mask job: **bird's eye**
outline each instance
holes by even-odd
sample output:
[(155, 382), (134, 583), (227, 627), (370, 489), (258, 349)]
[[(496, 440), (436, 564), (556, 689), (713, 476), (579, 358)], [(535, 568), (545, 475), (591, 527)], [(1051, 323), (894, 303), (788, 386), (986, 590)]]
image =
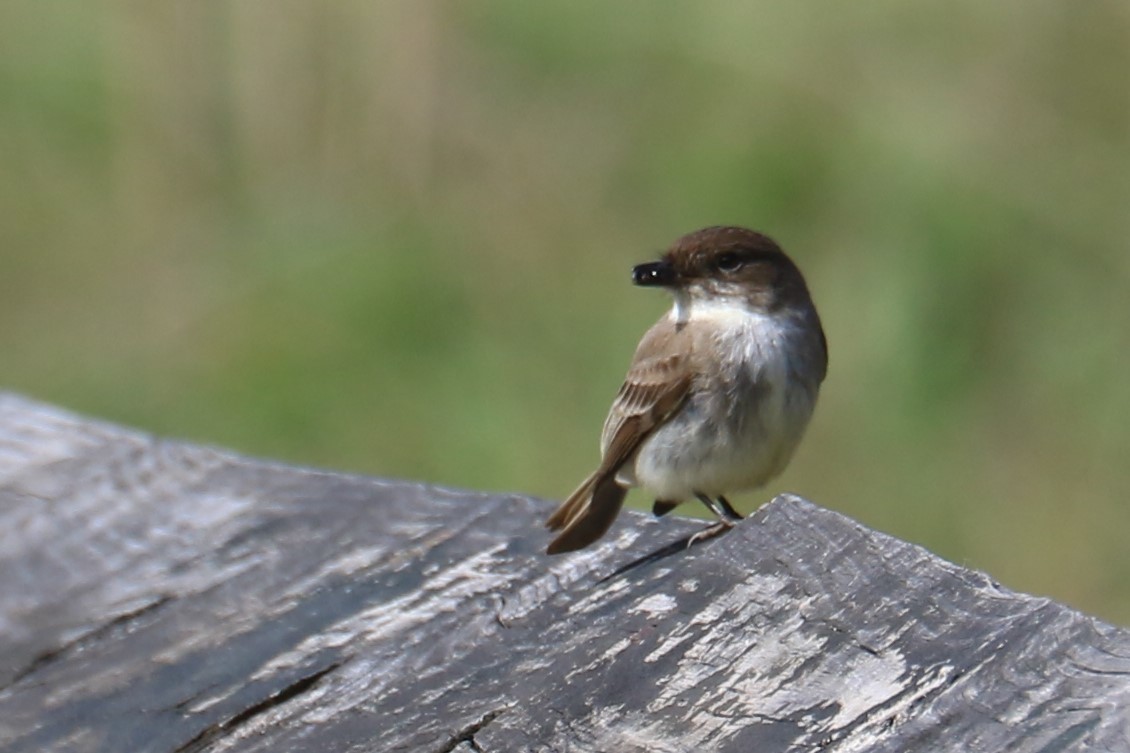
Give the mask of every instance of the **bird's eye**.
[(730, 273), (735, 272), (743, 266), (744, 260), (739, 254), (731, 252), (725, 252), (716, 257), (715, 264), (718, 269), (723, 272)]

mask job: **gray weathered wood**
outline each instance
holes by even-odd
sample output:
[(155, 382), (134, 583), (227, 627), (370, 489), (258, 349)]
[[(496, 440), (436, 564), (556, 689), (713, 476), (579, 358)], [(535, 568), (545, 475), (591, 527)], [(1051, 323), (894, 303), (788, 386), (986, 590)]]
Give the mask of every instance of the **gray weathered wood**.
[(629, 515), (594, 549), (558, 559), (543, 555), (547, 502), (286, 467), (93, 422), (10, 394), (0, 394), (0, 751), (616, 751), (1130, 751), (1130, 634), (1045, 599), (1009, 592), (985, 577), (791, 496), (781, 496), (726, 536), (614, 575), (615, 569), (700, 527), (695, 521)]

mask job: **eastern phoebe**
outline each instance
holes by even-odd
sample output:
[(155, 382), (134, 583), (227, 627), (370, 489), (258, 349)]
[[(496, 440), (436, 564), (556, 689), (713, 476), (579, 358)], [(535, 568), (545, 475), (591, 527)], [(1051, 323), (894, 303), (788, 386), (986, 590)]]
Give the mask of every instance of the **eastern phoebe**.
[(659, 261), (637, 265), (632, 271), (635, 285), (667, 288), (674, 297), (674, 306), (643, 336), (623, 384), (603, 426), (600, 465), (547, 520), (547, 528), (560, 532), (547, 548), (550, 555), (581, 549), (603, 536), (617, 516), (629, 487), (640, 487), (655, 497), (653, 512), (661, 516), (691, 496), (700, 500), (720, 519), (709, 531), (724, 532), (741, 518), (722, 494), (761, 486), (784, 470), (810, 419), (827, 366), (827, 347), (821, 324), (801, 272), (775, 242), (762, 234), (739, 227), (708, 227), (680, 238)]

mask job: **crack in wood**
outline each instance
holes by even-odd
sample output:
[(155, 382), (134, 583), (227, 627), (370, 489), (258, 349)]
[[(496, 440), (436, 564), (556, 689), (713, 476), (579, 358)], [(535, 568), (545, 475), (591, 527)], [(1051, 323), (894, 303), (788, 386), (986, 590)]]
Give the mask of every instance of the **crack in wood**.
[[(877, 727), (880, 731), (887, 734), (899, 724), (900, 718), (905, 716), (916, 707), (942, 695), (955, 685), (968, 674), (968, 670), (956, 670), (944, 677), (941, 682), (924, 690), (920, 682), (916, 682), (866, 710), (849, 723), (830, 732), (821, 742), (821, 748), (867, 733), (870, 728)], [(927, 675), (923, 671), (922, 678)]]
[(703, 533), (711, 531), (713, 524), (697, 532), (681, 538), (669, 544), (665, 545), (618, 568), (608, 575), (598, 580), (597, 584), (602, 584), (640, 567), (653, 563), (703, 544), (715, 539), (718, 535), (703, 537)]
[(16, 671), (8, 683), (0, 685), (0, 691), (6, 690), (31, 675), (54, 663), (67, 654), (104, 639), (110, 632), (136, 621), (172, 601), (174, 597), (167, 595), (162, 595), (155, 600), (133, 610), (116, 616), (107, 622), (92, 629), (55, 648), (41, 653), (33, 658), (27, 665)]
[(487, 713), (478, 721), (456, 732), (442, 747), (437, 749), (434, 753), (453, 753), (458, 746), (465, 742), (470, 745), (471, 749), (477, 753), (487, 753), (476, 741), (474, 736), (507, 710), (503, 708), (493, 710)]
[(341, 662), (334, 662), (326, 667), (299, 679), (257, 703), (252, 705), (228, 719), (208, 726), (187, 742), (175, 749), (174, 753), (198, 753), (222, 736), (231, 733), (255, 717), (271, 709), (279, 706), (308, 691), (323, 677), (341, 666)]

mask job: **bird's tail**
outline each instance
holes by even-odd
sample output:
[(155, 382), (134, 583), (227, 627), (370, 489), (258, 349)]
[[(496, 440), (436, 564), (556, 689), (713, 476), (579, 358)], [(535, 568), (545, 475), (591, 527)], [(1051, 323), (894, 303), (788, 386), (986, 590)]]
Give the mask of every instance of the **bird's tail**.
[(622, 506), (627, 490), (615, 482), (615, 475), (599, 469), (584, 481), (557, 509), (546, 522), (546, 528), (562, 532), (548, 545), (547, 554), (554, 554), (572, 551), (583, 548), (598, 539), (608, 530)]

